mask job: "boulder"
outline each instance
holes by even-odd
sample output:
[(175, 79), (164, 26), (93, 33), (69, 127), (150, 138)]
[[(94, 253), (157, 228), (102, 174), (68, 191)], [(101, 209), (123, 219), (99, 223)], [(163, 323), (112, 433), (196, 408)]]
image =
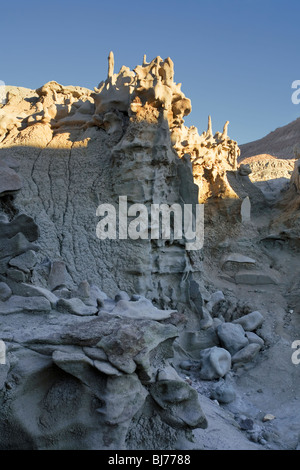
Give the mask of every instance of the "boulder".
[(203, 349), (211, 348), (211, 347), (219, 345), (219, 339), (213, 327), (196, 331), (192, 331), (186, 330), (182, 332), (179, 339), (181, 347), (188, 353), (188, 355), (194, 359), (199, 359), (199, 355)]
[(9, 278), (17, 282), (25, 282), (26, 278), (25, 273), (22, 271), (17, 269), (9, 268), (6, 273)]
[(261, 326), (264, 320), (264, 318), (262, 314), (258, 311), (254, 311), (241, 317), (233, 321), (234, 324), (238, 324), (242, 326), (245, 331), (250, 331), (250, 332), (255, 330)]
[(0, 314), (8, 314), (26, 312), (50, 312), (51, 308), (50, 302), (46, 298), (37, 296), (33, 297), (24, 297), (20, 296), (12, 295), (9, 299), (4, 302), (0, 301)]
[(246, 346), (235, 353), (232, 357), (232, 363), (236, 365), (237, 364), (242, 364), (247, 363), (252, 361), (260, 350), (261, 349), (261, 345), (257, 343), (251, 343)]
[(200, 330), (201, 329), (205, 330), (213, 326), (213, 319), (210, 314), (206, 308), (207, 307), (202, 307), (202, 317), (199, 323)]
[(217, 379), (221, 377), (224, 377), (231, 367), (231, 357), (230, 353), (226, 350), (220, 347), (214, 346), (215, 347), (205, 349), (200, 353), (198, 374), (200, 378), (204, 380), (210, 380)]
[(48, 284), (51, 291), (55, 290), (57, 288), (62, 286), (66, 286), (67, 282), (67, 275), (66, 266), (64, 262), (62, 261), (54, 261), (51, 266), (50, 272), (48, 280)]
[(175, 429), (184, 429), (207, 428), (207, 421), (198, 400), (198, 395), (195, 389), (194, 389), (184, 381), (170, 380), (162, 380), (155, 383), (150, 386), (150, 392), (151, 396), (159, 406), (158, 411), (163, 421), (164, 421)]
[(121, 300), (128, 301), (130, 300), (130, 296), (124, 291), (120, 291), (116, 294), (115, 298), (115, 302), (119, 302)]
[(246, 337), (248, 338), (249, 344), (254, 343), (256, 343), (260, 345), (261, 347), (264, 346), (264, 340), (259, 336), (255, 333), (254, 332), (250, 332), (246, 331)]
[(220, 341), (221, 345), (233, 355), (238, 351), (247, 345), (249, 342), (246, 336), (245, 337), (245, 332), (242, 326), (238, 324), (231, 323), (223, 323), (217, 327), (216, 331)]
[(12, 294), (12, 292), (9, 286), (4, 282), (0, 282), (0, 301), (3, 301), (1, 302), (8, 300), (9, 298)]
[(77, 290), (77, 294), (78, 295), (74, 296), (82, 299), (87, 299), (90, 297), (91, 293), (90, 285), (89, 284), (87, 280), (83, 280), (85, 281), (81, 281), (79, 285)]
[(211, 395), (210, 398), (216, 400), (220, 403), (224, 403), (225, 404), (231, 403), (236, 397), (236, 393), (232, 385), (223, 380), (221, 380), (214, 385), (211, 391)]
[[(101, 291), (99, 287), (95, 285), (91, 285), (89, 291), (89, 298), (84, 298), (84, 301), (86, 305), (97, 306), (104, 305), (104, 301), (108, 300), (108, 296), (105, 293)], [(115, 305), (115, 302), (112, 304)]]
[(224, 295), (222, 291), (215, 291), (211, 296), (209, 301), (206, 305), (206, 308), (210, 314), (216, 314), (219, 307), (225, 300), (225, 299)]

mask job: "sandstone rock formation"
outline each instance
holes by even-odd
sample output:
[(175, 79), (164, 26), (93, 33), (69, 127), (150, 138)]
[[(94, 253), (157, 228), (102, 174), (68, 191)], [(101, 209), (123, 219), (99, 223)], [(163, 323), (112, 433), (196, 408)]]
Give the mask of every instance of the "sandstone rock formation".
[[(252, 219), (268, 206), (262, 192), (251, 181), (251, 167), (237, 164), (240, 152), (237, 143), (228, 137), (228, 120), (221, 131), (213, 134), (210, 116), (207, 130), (200, 135), (196, 127), (185, 127), (184, 118), (191, 110), (191, 103), (174, 81), (173, 60), (158, 57), (131, 70), (124, 66), (116, 74), (112, 52), (108, 56), (108, 76), (93, 91), (77, 86), (62, 86), (53, 80), (36, 90), (8, 86), (6, 101), (0, 111), (0, 339), (4, 341), (6, 358), (0, 369), (0, 423), (2, 449), (174, 449), (187, 446), (192, 433), (205, 432), (209, 424), (197, 387), (210, 390), (220, 403), (235, 405), (236, 393), (228, 379), (257, 364), (270, 343), (265, 312), (256, 305), (253, 292), (261, 288), (280, 289), (280, 276), (266, 255), (270, 233), (257, 232)], [(169, 238), (150, 237), (152, 226), (140, 223), (140, 236), (99, 239), (97, 235), (101, 204), (111, 204), (118, 210), (125, 196), (127, 204), (138, 210), (127, 214), (129, 222), (144, 207), (160, 204), (184, 206), (205, 203), (206, 231), (204, 249), (189, 250), (186, 237), (176, 238), (173, 231)], [(297, 200), (299, 181), (296, 169), (289, 190)], [(238, 296), (248, 289), (251, 300), (245, 306)], [(261, 430), (255, 442), (264, 443)], [(119, 220), (118, 233), (123, 230)]]
[[(255, 210), (263, 200), (262, 194), (251, 183), (248, 177), (237, 172), (237, 158), (239, 154), (238, 144), (227, 136), (228, 120), (222, 132), (213, 133), (210, 117), (207, 131), (200, 135), (194, 126), (187, 128), (184, 124), (184, 118), (191, 110), (191, 103), (181, 90), (181, 84), (174, 83), (174, 68), (172, 60), (158, 57), (137, 67), (132, 71), (123, 66), (118, 73), (114, 72), (113, 53), (109, 54), (108, 78), (99, 84), (94, 92), (81, 87), (65, 87), (53, 81), (34, 91), (8, 87), (5, 116), (14, 116), (14, 126), (8, 128), (4, 121), (2, 126), (4, 138), (0, 155), (8, 160), (12, 154), (20, 167), (24, 185), (16, 200), (17, 207), (35, 217), (41, 229), (41, 252), (48, 258), (67, 261), (70, 278), (79, 284), (82, 269), (91, 281), (95, 282), (99, 276), (102, 280), (102, 288), (131, 290), (147, 296), (164, 306), (167, 297), (176, 301), (186, 300), (186, 293), (169, 292), (164, 282), (166, 271), (176, 280), (184, 273), (201, 269), (197, 263), (191, 267), (182, 245), (174, 240), (166, 255), (165, 244), (142, 241), (135, 243), (135, 266), (122, 265), (122, 253), (132, 249), (128, 240), (114, 246), (106, 240), (100, 244), (94, 236), (93, 228), (98, 223), (95, 214), (98, 203), (116, 201), (119, 196), (128, 195), (128, 202), (157, 203), (202, 203), (212, 201), (224, 215), (239, 221), (242, 201), (248, 196)], [(94, 261), (119, 257), (120, 266), (117, 270), (106, 262)], [(207, 213), (216, 210), (208, 204)], [(136, 185), (132, 186), (132, 178), (136, 178)], [(174, 284), (170, 277), (166, 284)], [(35, 200), (34, 207), (29, 201)]]
[[(40, 241), (41, 251), (40, 261), (49, 258), (54, 261), (63, 260), (67, 265), (66, 284), (79, 283), (83, 272), (90, 282), (100, 282), (101, 288), (116, 292), (121, 289), (148, 296), (162, 306), (185, 301), (188, 295), (184, 288), (179, 287), (181, 278), (193, 270), (199, 270), (199, 265), (192, 268), (182, 242), (172, 241), (167, 250), (165, 241), (136, 240), (134, 246), (129, 239), (114, 244), (109, 240), (99, 241), (95, 235), (97, 205), (106, 202), (118, 203), (118, 196), (127, 195), (128, 204), (139, 202), (149, 206), (153, 203), (197, 203), (197, 190), (187, 162), (179, 159), (171, 144), (171, 127), (182, 125), (183, 118), (190, 110), (190, 103), (173, 80), (174, 71), (171, 59), (163, 60), (159, 57), (131, 71), (123, 66), (118, 74), (113, 73), (113, 54), (109, 55), (108, 79), (100, 84), (95, 93), (80, 87), (64, 87), (52, 81), (35, 91), (8, 90), (5, 112), (14, 114), (17, 124), (6, 132), (1, 151), (1, 159), (10, 159), (12, 154), (20, 167), (19, 171), (23, 180), (23, 187), (16, 199), (16, 207), (35, 217), (41, 231)], [(47, 287), (49, 273), (46, 264), (34, 273), (40, 284)], [(118, 258), (118, 268), (112, 261)], [(136, 256), (131, 256), (133, 248)], [(17, 180), (14, 185), (19, 188)]]

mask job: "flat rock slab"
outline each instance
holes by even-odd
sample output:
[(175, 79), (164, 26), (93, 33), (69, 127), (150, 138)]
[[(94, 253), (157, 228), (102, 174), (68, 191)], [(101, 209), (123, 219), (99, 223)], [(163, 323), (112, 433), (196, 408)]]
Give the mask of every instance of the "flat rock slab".
[(95, 368), (105, 375), (115, 376), (119, 376), (123, 375), (123, 373), (109, 363), (110, 362), (104, 361), (94, 360), (93, 363)]
[(35, 251), (31, 250), (28, 250), (28, 251), (14, 258), (9, 261), (9, 265), (14, 267), (20, 269), (26, 273), (29, 273), (31, 268), (35, 265), (36, 261), (36, 255)]
[(85, 305), (79, 298), (63, 299), (63, 298), (58, 300), (57, 305), (57, 309), (62, 312), (69, 313), (81, 316), (95, 315), (98, 311), (97, 307)]
[(253, 332), (249, 331), (250, 332), (246, 332), (246, 336), (250, 344), (251, 343), (256, 343), (260, 345), (262, 348), (264, 345), (264, 340), (259, 336)]
[(89, 367), (93, 367), (93, 361), (84, 354), (79, 352), (75, 353), (73, 351), (69, 353), (64, 351), (57, 350), (53, 352), (52, 357), (54, 363), (60, 368), (70, 374), (73, 375), (81, 380), (85, 380), (85, 370)]
[(240, 324), (243, 328), (245, 331), (249, 331), (250, 332), (255, 330), (261, 326), (264, 320), (264, 318), (262, 314), (258, 311), (254, 311), (250, 313), (245, 315), (244, 316), (233, 321), (234, 324)]
[(147, 298), (142, 298), (136, 301), (119, 300), (115, 307), (111, 312), (112, 315), (119, 315), (125, 317), (136, 319), (149, 319), (158, 321), (168, 319), (172, 313), (176, 313), (176, 310), (161, 310), (155, 307)]
[(238, 284), (259, 285), (270, 284), (277, 284), (277, 281), (267, 274), (257, 271), (239, 271), (235, 276), (235, 282)]
[(235, 263), (239, 264), (244, 263), (252, 265), (256, 264), (256, 260), (247, 256), (237, 253), (229, 253), (222, 258), (221, 263), (221, 267), (222, 267), (227, 263)]
[(53, 308), (54, 307), (55, 307), (59, 299), (57, 296), (47, 289), (42, 287), (31, 284), (22, 283), (23, 291), (26, 295), (31, 296), (40, 296), (44, 297), (49, 301)]
[(4, 302), (0, 301), (0, 314), (8, 314), (26, 312), (49, 312), (51, 309), (51, 305), (49, 301), (45, 298), (36, 296), (37, 297), (25, 297), (13, 295), (8, 300)]

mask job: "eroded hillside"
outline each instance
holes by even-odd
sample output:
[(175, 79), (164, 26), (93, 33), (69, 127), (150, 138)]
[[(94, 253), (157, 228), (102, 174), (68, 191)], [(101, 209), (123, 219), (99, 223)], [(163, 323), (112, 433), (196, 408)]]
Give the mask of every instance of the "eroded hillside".
[[(298, 229), (299, 181), (298, 166), (284, 170), (285, 184), (271, 192), (255, 178), (259, 170), (265, 183), (279, 171), (271, 162), (269, 169), (250, 160), (239, 165), (240, 148), (228, 135), (228, 121), (221, 132), (212, 133), (211, 117), (206, 132), (184, 126), (184, 118), (191, 110), (191, 103), (174, 80), (174, 67), (171, 58), (145, 60), (132, 71), (124, 66), (115, 74), (114, 58), (111, 52), (108, 59), (108, 76), (93, 90), (50, 82), (36, 90), (7, 86), (7, 100), (0, 110), (0, 334), (6, 349), (5, 358), (0, 366), (1, 444), (3, 449), (262, 449), (297, 448), (299, 440), (299, 366), (292, 361), (292, 342), (300, 338), (299, 311), (299, 233)], [(135, 239), (128, 236), (99, 239), (96, 228), (100, 218), (99, 205), (108, 204), (118, 210), (123, 197), (137, 211), (126, 214), (131, 222), (155, 204), (177, 205), (183, 212), (186, 206), (204, 205), (204, 245), (188, 250), (187, 237), (151, 237), (153, 226), (140, 220)]]

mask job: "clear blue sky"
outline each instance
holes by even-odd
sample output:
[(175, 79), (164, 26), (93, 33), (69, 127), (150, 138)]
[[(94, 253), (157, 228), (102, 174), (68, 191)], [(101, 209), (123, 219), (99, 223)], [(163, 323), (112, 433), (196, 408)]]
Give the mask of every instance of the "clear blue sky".
[(201, 133), (206, 127), (208, 114), (212, 115), (213, 131), (221, 130), (226, 120), (230, 120), (229, 135), (240, 144), (260, 138), (276, 128), (286, 124), (300, 116), (300, 105), (291, 104), (292, 82), (300, 79), (300, 0), (150, 0), (80, 1), (76, 0), (44, 1), (31, 0), (0, 2), (0, 22), (1, 55), (0, 78), (7, 84), (35, 89), (52, 79), (64, 85), (78, 85), (92, 88), (107, 76), (107, 57), (110, 50), (114, 51), (116, 72), (123, 64), (132, 68), (141, 63), (144, 53), (149, 61), (159, 54), (162, 58), (171, 57), (175, 66), (175, 82), (182, 82), (182, 91), (192, 100), (192, 114), (186, 118), (186, 126), (195, 125)]

